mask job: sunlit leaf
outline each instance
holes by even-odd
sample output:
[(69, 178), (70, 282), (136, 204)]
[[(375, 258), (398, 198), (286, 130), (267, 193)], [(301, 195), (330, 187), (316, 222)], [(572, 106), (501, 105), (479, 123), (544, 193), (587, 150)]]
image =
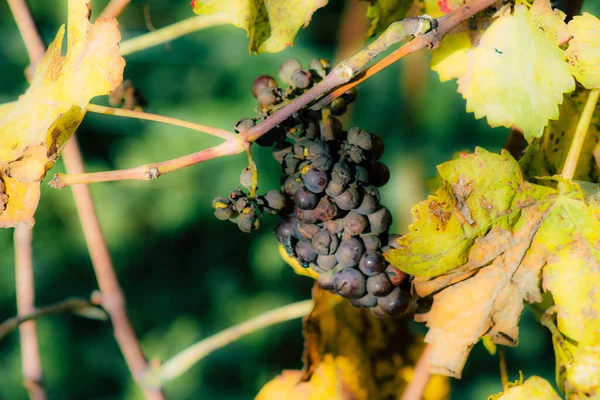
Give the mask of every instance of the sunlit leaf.
[(237, 27), (246, 30), (250, 39), (249, 48), (250, 52), (278, 52), (293, 44), (296, 35), (300, 28), (308, 25), (314, 12), (327, 4), (328, 0), (225, 0), (193, 0), (192, 6), (195, 13), (199, 15), (209, 15), (221, 12), (225, 13), (230, 23)]
[(115, 19), (99, 19), (93, 26), (89, 21), (89, 1), (70, 0), (67, 33), (67, 47), (65, 55), (61, 56), (65, 27), (61, 27), (42, 60), (37, 64), (30, 88), (17, 102), (2, 106), (0, 110), (0, 177), (4, 182), (4, 193), (7, 197), (4, 211), (0, 215), (0, 226), (14, 226), (20, 222), (33, 224), (33, 216), (40, 197), (40, 182), (56, 161), (66, 143), (83, 119), (87, 103), (95, 96), (107, 94), (121, 82), (125, 62), (119, 53), (120, 34)]
[(588, 89), (600, 87), (600, 20), (596, 17), (588, 13), (584, 13), (583, 16), (576, 16), (568, 23), (568, 29), (573, 38), (569, 43), (569, 47), (566, 52), (567, 61), (569, 62), (571, 72), (577, 79), (581, 83)]
[(533, 376), (521, 384), (514, 385), (510, 387), (501, 394), (490, 397), (490, 400), (537, 400), (560, 400), (561, 398), (555, 391), (550, 383), (541, 377)]

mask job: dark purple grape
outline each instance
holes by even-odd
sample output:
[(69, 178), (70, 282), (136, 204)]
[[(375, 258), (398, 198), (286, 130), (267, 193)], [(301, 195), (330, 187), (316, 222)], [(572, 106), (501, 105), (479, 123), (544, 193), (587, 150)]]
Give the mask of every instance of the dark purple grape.
[(317, 254), (322, 255), (330, 255), (335, 253), (337, 249), (339, 244), (339, 240), (337, 235), (331, 233), (325, 229), (321, 229), (317, 232), (316, 232), (312, 238), (312, 245)]
[(288, 142), (284, 141), (280, 143), (279, 143), (274, 147), (272, 152), (273, 156), (278, 163), (283, 163), (284, 157), (286, 155), (292, 152), (293, 148), (292, 144)]
[(354, 89), (350, 89), (342, 95), (342, 97), (348, 105), (354, 102), (356, 98), (356, 90)]
[(374, 186), (379, 187), (383, 186), (389, 181), (390, 177), (390, 172), (387, 166), (380, 162), (376, 162), (370, 166), (370, 175), (371, 179), (370, 181)]
[(359, 165), (355, 165), (354, 168), (354, 177), (353, 184), (361, 186), (364, 186), (369, 184), (369, 173), (365, 167)]
[(268, 192), (264, 196), (268, 206), (272, 209), (278, 211), (282, 210), (286, 205), (286, 199), (283, 193), (278, 190), (272, 190)]
[(299, 221), (297, 225), (297, 230), (300, 235), (304, 238), (311, 239), (320, 229), (320, 227), (314, 224), (310, 224), (303, 221)]
[(278, 73), (279, 78), (283, 83), (290, 84), (291, 82), (291, 77), (293, 73), (297, 70), (302, 69), (302, 64), (297, 58), (291, 58), (284, 61), (280, 67)]
[(256, 98), (258, 102), (258, 104), (262, 107), (268, 107), (273, 105), (277, 103), (279, 99), (276, 93), (273, 89), (267, 88), (263, 88), (258, 91), (258, 94)]
[(408, 277), (408, 275), (402, 271), (401, 271), (392, 265), (388, 264), (385, 270), (385, 272), (393, 286), (398, 286), (402, 284), (407, 281)]
[(381, 252), (374, 250), (366, 250), (363, 254), (360, 260), (359, 268), (365, 275), (369, 276), (373, 276), (382, 273), (385, 269), (387, 265), (387, 262)]
[(282, 165), (282, 168), (285, 175), (290, 175), (297, 171), (299, 165), (301, 161), (301, 160), (296, 157), (293, 153), (289, 153), (284, 156), (284, 157)]
[(351, 211), (343, 218), (344, 232), (350, 236), (358, 235), (362, 233), (367, 229), (368, 225), (368, 220), (366, 216), (361, 215), (354, 211)]
[(367, 250), (378, 250), (381, 246), (381, 242), (380, 238), (376, 235), (372, 234), (364, 234), (366, 235), (361, 235), (361, 238), (365, 246), (366, 251)]
[(343, 230), (343, 220), (341, 219), (330, 219), (332, 220), (328, 220), (323, 223), (324, 228), (328, 230), (330, 233), (337, 234), (341, 233)]
[(310, 210), (314, 209), (317, 205), (319, 200), (319, 196), (312, 192), (304, 188), (299, 188), (294, 195), (294, 201), (297, 207), (303, 210)]
[(305, 238), (298, 241), (295, 247), (295, 251), (297, 256), (300, 262), (309, 263), (316, 261), (317, 255), (312, 246), (311, 240)]
[(378, 298), (378, 305), (387, 315), (394, 316), (400, 314), (404, 312), (408, 309), (410, 298), (410, 294), (403, 290), (399, 287), (395, 287), (387, 296)]
[(325, 155), (329, 156), (331, 155), (329, 145), (328, 147), (327, 143), (321, 140), (315, 140), (309, 142), (307, 146), (307, 156), (309, 159), (313, 159), (317, 156), (321, 155)]
[(344, 146), (342, 153), (343, 155), (343, 159), (349, 159), (352, 163), (357, 164), (363, 163), (367, 160), (367, 156), (363, 150), (356, 146)]
[(319, 220), (324, 222), (332, 219), (336, 217), (338, 213), (338, 208), (331, 198), (328, 196), (323, 196), (319, 201), (315, 209), (315, 215)]
[(386, 232), (389, 228), (392, 222), (392, 218), (391, 214), (387, 208), (383, 207), (374, 213), (369, 214), (368, 216), (371, 232), (376, 234), (380, 234)]
[(323, 273), (319, 274), (319, 277), (317, 278), (317, 282), (321, 288), (325, 290), (334, 291), (334, 281), (335, 275), (334, 271), (330, 271)]
[(384, 144), (382, 140), (379, 136), (375, 135), (372, 135), (372, 146), (371, 153), (373, 162), (374, 161), (378, 160), (380, 158), (384, 151)]
[(330, 104), (331, 114), (335, 116), (340, 116), (346, 113), (347, 109), (347, 105), (342, 97), (338, 97), (332, 101), (331, 106)]
[(362, 200), (362, 196), (360, 191), (357, 188), (351, 187), (335, 198), (334, 199), (335, 203), (340, 209), (345, 210), (351, 210), (358, 207)]
[(295, 216), (300, 220), (307, 223), (314, 224), (320, 221), (317, 217), (315, 210), (303, 210), (297, 207), (295, 207), (294, 212)]
[(371, 294), (378, 297), (385, 296), (391, 292), (393, 286), (388, 277), (386, 273), (381, 273), (374, 276), (368, 277), (367, 282), (367, 291)]
[(355, 267), (358, 265), (362, 255), (364, 251), (364, 245), (360, 239), (355, 237), (345, 240), (340, 243), (336, 252), (336, 257), (337, 261), (345, 267)]
[(327, 186), (328, 182), (328, 176), (326, 172), (321, 171), (311, 168), (303, 177), (304, 184), (306, 188), (310, 191), (314, 193), (320, 193), (324, 192)]
[(377, 304), (377, 298), (373, 295), (369, 293), (366, 294), (366, 295), (359, 299), (351, 299), (350, 302), (354, 307), (361, 308), (368, 308), (375, 307)]
[(239, 133), (241, 133), (245, 132), (249, 130), (255, 126), (255, 120), (251, 118), (245, 118), (236, 122), (234, 126), (235, 131)]
[(263, 75), (258, 77), (253, 81), (252, 86), (252, 93), (255, 98), (258, 98), (259, 92), (263, 89), (269, 89), (273, 92), (277, 87), (277, 83), (274, 78), (268, 75)]
[(328, 185), (326, 189), (326, 194), (332, 197), (336, 197), (342, 194), (346, 187), (342, 185), (331, 180)]
[(317, 263), (320, 268), (327, 271), (332, 269), (338, 264), (335, 255), (318, 255), (316, 263)]
[(351, 268), (344, 268), (337, 273), (334, 278), (334, 282), (333, 282), (336, 293), (346, 298), (353, 299), (357, 299), (363, 297), (366, 293), (366, 277), (358, 270)]
[(338, 141), (343, 139), (343, 135), (342, 124), (337, 118), (333, 117), (326, 117), (328, 118), (319, 121), (319, 126), (321, 134), (321, 138), (326, 141)]
[(354, 210), (361, 215), (368, 215), (375, 212), (379, 207), (379, 203), (377, 197), (367, 193), (363, 197), (362, 201), (359, 207)]
[(310, 86), (312, 82), (312, 78), (310, 72), (302, 69), (294, 71), (291, 75), (290, 79), (290, 83), (294, 86), (300, 89), (305, 89)]
[(331, 177), (332, 181), (342, 186), (344, 186), (350, 183), (352, 179), (352, 169), (347, 163), (339, 162), (335, 163), (331, 172)]
[(299, 173), (288, 176), (285, 181), (282, 188), (284, 192), (287, 196), (292, 197), (297, 190), (304, 187), (302, 177), (300, 173)]

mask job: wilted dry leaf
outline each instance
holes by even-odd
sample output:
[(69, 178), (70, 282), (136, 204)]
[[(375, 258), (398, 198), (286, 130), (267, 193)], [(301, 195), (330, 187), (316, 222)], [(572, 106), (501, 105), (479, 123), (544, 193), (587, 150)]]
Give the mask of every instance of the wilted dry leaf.
[(4, 183), (4, 192), (0, 200), (6, 209), (0, 215), (0, 227), (14, 226), (20, 222), (33, 224), (33, 216), (39, 200), (41, 180), (56, 161), (66, 143), (83, 119), (87, 103), (95, 96), (107, 94), (121, 83), (125, 62), (119, 53), (120, 34), (115, 19), (100, 19), (93, 25), (89, 23), (90, 9), (89, 0), (70, 0), (67, 33), (67, 49), (65, 55), (61, 56), (65, 27), (61, 27), (42, 60), (38, 64), (29, 89), (17, 102), (0, 106), (0, 178)]

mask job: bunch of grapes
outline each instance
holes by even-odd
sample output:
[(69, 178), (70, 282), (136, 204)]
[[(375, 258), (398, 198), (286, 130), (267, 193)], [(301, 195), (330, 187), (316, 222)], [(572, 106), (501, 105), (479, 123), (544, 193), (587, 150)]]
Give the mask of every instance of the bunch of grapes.
[[(396, 244), (397, 235), (387, 233), (393, 218), (390, 211), (380, 203), (380, 195), (377, 188), (386, 184), (390, 176), (388, 167), (379, 161), (384, 148), (381, 138), (358, 127), (353, 127), (346, 131), (336, 116), (343, 115), (355, 98), (355, 92), (349, 91), (319, 111), (304, 109), (296, 113), (257, 140), (258, 145), (273, 147), (273, 156), (280, 165), (283, 174), (281, 190), (274, 190), (252, 199), (240, 189), (236, 189), (226, 198), (216, 198), (213, 204), (217, 218), (233, 220), (244, 233), (258, 228), (261, 215), (265, 213), (278, 214), (281, 218), (275, 230), (276, 237), (290, 255), (306, 268), (311, 268), (319, 274), (318, 283), (322, 287), (348, 299), (354, 306), (368, 308), (378, 317), (396, 316), (406, 311), (410, 300), (408, 276), (386, 262), (383, 254)], [(288, 86), (282, 89), (273, 77), (266, 75), (255, 78), (251, 90), (258, 103), (259, 117), (242, 119), (234, 126), (238, 133), (245, 132), (325, 77), (331, 67), (326, 60), (313, 59), (306, 71), (297, 59), (289, 59), (279, 68), (279, 80)], [(250, 188), (249, 169), (242, 171), (241, 185)]]

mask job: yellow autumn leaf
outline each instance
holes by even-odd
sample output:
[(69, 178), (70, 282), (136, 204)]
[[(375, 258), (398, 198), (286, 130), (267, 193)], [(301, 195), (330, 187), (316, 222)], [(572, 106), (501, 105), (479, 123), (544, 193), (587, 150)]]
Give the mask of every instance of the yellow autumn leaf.
[(561, 398), (555, 391), (550, 383), (541, 377), (536, 376), (532, 376), (522, 383), (510, 387), (501, 394), (489, 397), (490, 399), (499, 400), (560, 400)]
[(596, 88), (600, 88), (600, 20), (596, 17), (588, 13), (584, 13), (583, 16), (576, 16), (568, 23), (568, 30), (573, 37), (566, 52), (567, 61), (569, 62), (571, 72), (583, 86), (589, 89)]
[(310, 267), (306, 268), (302, 267), (298, 261), (294, 258), (289, 255), (288, 254), (283, 245), (279, 245), (278, 250), (281, 257), (294, 271), (296, 274), (309, 277), (314, 279), (318, 278), (319, 274)]
[(56, 161), (67, 141), (73, 134), (85, 115), (85, 107), (92, 97), (108, 93), (121, 83), (125, 62), (119, 53), (120, 34), (115, 19), (99, 19), (93, 26), (89, 21), (90, 10), (89, 0), (69, 0), (67, 47), (64, 57), (62, 47), (65, 30), (64, 24), (59, 30), (56, 37), (37, 66), (29, 90), (15, 102), (0, 107), (0, 177), (4, 182), (7, 199), (4, 212), (0, 213), (0, 227), (14, 226), (20, 222), (34, 224), (33, 216), (39, 200), (41, 180)]
[(327, 4), (328, 0), (199, 0), (193, 0), (192, 5), (194, 12), (199, 15), (209, 15), (223, 12), (232, 25), (246, 30), (250, 39), (249, 48), (250, 52), (278, 52), (293, 44), (296, 35), (300, 28), (308, 25), (314, 12)]
[(564, 21), (566, 17), (566, 14), (557, 8), (553, 9), (550, 0), (535, 0), (530, 9), (530, 13), (531, 19), (534, 25), (542, 29), (552, 42), (559, 45), (567, 42), (571, 36)]
[(470, 32), (461, 32), (459, 33), (446, 35), (442, 40), (438, 48), (432, 51), (432, 56), (430, 66), (431, 69), (438, 72), (441, 83), (452, 79), (456, 79), (466, 74), (468, 70), (468, 51), (473, 48), (473, 43)]
[(415, 0), (362, 0), (370, 3), (366, 13), (367, 17), (371, 19), (371, 24), (366, 37), (369, 37), (382, 32), (390, 25), (394, 22), (404, 19), (408, 11), (413, 4)]

